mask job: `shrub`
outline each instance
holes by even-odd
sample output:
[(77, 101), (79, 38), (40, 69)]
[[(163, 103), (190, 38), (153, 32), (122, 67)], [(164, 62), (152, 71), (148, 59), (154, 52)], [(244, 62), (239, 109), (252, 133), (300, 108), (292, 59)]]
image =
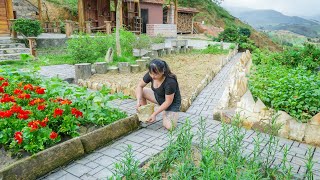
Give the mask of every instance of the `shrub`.
[(225, 50), (221, 49), (220, 45), (209, 45), (207, 48), (202, 50), (201, 53), (206, 54), (224, 54), (228, 52), (228, 50)]
[[(77, 38), (69, 39), (67, 43), (68, 47), (67, 46), (68, 51), (73, 57), (77, 62), (77, 63), (86, 62), (92, 63), (97, 61), (98, 59), (102, 59), (105, 55), (108, 49), (111, 47), (115, 50), (116, 45), (115, 38), (115, 33), (108, 35), (100, 33), (96, 33), (94, 37), (92, 37), (86, 34), (80, 34)], [(137, 39), (133, 33), (120, 29), (120, 42), (122, 50), (122, 56), (127, 57), (133, 57), (133, 42)]]
[(266, 65), (258, 65), (250, 77), (249, 82), (249, 87), (254, 97), (257, 98), (259, 97), (267, 106), (272, 108), (276, 110), (282, 110), (288, 113), (292, 116), (296, 118), (300, 121), (305, 122), (320, 111), (320, 77), (303, 67), (291, 68), (287, 68), (280, 65), (268, 64)]
[(12, 27), (14, 31), (28, 37), (36, 37), (41, 34), (42, 30), (42, 28), (40, 22), (38, 20), (34, 20), (21, 18), (15, 21)]
[(307, 67), (307, 69), (311, 70), (315, 70), (316, 68), (320, 66), (320, 49), (315, 46), (310, 44), (307, 44), (302, 47), (299, 47), (289, 48), (284, 51), (280, 53), (274, 53), (267, 51), (262, 51), (258, 50), (254, 51), (253, 62), (256, 64), (278, 64), (283, 65), (289, 67), (293, 67), (303, 66)]

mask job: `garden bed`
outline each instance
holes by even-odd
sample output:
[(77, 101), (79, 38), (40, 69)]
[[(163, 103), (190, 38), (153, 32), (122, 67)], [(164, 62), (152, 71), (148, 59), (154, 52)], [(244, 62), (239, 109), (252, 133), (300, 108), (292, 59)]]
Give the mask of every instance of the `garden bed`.
[[(207, 84), (211, 81), (215, 74), (219, 72), (222, 67), (227, 61), (227, 55), (198, 54), (193, 53), (191, 54), (187, 54), (169, 55), (161, 58), (166, 61), (171, 69), (172, 72), (177, 75), (180, 90), (182, 98), (182, 111), (186, 110), (194, 99)], [(89, 87), (93, 89), (98, 89), (103, 84), (111, 88), (112, 92), (124, 92), (125, 95), (129, 95), (135, 98), (135, 90), (136, 86), (141, 79), (147, 71), (142, 72), (126, 74), (115, 74), (111, 73), (103, 74), (96, 74), (90, 78), (90, 80), (82, 83), (84, 84), (81, 85)]]
[(0, 170), (0, 176), (4, 179), (34, 179), (40, 177), (57, 168), (68, 163), (69, 162), (78, 158), (89, 152), (90, 152), (126, 134), (139, 128), (139, 122), (137, 116), (133, 114), (133, 116), (117, 121), (111, 124), (104, 127), (99, 128), (81, 136), (73, 138), (42, 151), (31, 156), (26, 157), (15, 162), (10, 162), (13, 163), (1, 169)]
[[(0, 67), (0, 146), (1, 150), (0, 177), (6, 179), (12, 179), (24, 177), (34, 178), (55, 168), (85, 153), (89, 152), (106, 143), (138, 128), (139, 124), (136, 116), (124, 119), (127, 115), (117, 109), (109, 107), (108, 101), (122, 97), (115, 94), (111, 95), (109, 89), (103, 88), (99, 91), (89, 92), (87, 89), (70, 85), (56, 78), (48, 80), (40, 79), (34, 68), (21, 71), (7, 67)], [(62, 156), (67, 151), (71, 151), (67, 153), (67, 157), (58, 158), (59, 154)]]

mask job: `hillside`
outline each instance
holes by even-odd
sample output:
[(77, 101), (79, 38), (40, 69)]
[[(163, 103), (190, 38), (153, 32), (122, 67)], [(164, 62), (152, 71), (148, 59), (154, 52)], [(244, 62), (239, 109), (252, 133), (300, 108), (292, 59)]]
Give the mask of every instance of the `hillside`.
[(258, 47), (267, 48), (274, 51), (277, 50), (281, 50), (282, 48), (277, 44), (272, 41), (269, 37), (264, 34), (257, 31), (249, 25), (244, 23), (240, 20), (237, 18), (233, 16), (227, 11), (223, 8), (209, 0), (200, 0), (192, 3), (188, 3), (190, 2), (186, 0), (181, 0), (179, 5), (182, 6), (188, 7), (189, 6), (197, 8), (200, 12), (200, 13), (196, 15), (195, 20), (196, 21), (200, 22), (204, 21), (206, 24), (224, 28), (228, 26), (245, 27), (250, 29), (252, 33), (251, 34), (250, 39), (253, 40)]
[(320, 36), (320, 25), (316, 18), (309, 20), (300, 17), (294, 16), (287, 16), (277, 11), (273, 10), (254, 10), (246, 9), (248, 10), (242, 9), (240, 10), (236, 8), (227, 8), (230, 13), (259, 30), (285, 30), (308, 37), (316, 37)]
[[(179, 6), (186, 7), (193, 7), (197, 8), (200, 12), (195, 18), (195, 22), (196, 21), (200, 22), (205, 21), (206, 25), (224, 28), (228, 26), (247, 27), (252, 31), (250, 38), (255, 42), (258, 47), (262, 47), (267, 48), (271, 50), (280, 50), (281, 48), (265, 35), (255, 30), (250, 26), (242, 22), (237, 18), (231, 15), (224, 9), (216, 4), (211, 0), (179, 0)], [(71, 19), (76, 20), (77, 6), (77, 0), (46, 0), (45, 3), (48, 10), (46, 15), (52, 19)], [(36, 4), (37, 0), (30, 0), (32, 2)]]

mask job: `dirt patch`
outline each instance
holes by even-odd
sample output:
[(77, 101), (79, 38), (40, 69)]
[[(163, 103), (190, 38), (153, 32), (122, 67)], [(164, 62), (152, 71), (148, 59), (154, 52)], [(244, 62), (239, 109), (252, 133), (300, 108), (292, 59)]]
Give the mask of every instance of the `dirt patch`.
[[(210, 71), (219, 67), (220, 65), (220, 61), (226, 57), (226, 55), (220, 55), (198, 54), (181, 54), (177, 55), (171, 55), (161, 58), (166, 61), (170, 67), (172, 72), (177, 75), (179, 85), (181, 93), (182, 100), (190, 99), (192, 94), (200, 83)], [(143, 72), (126, 74), (114, 74), (110, 73), (104, 74), (97, 74), (91, 77), (90, 82), (94, 82), (108, 84), (122, 84), (120, 85), (132, 88), (135, 87), (142, 78), (147, 71)]]

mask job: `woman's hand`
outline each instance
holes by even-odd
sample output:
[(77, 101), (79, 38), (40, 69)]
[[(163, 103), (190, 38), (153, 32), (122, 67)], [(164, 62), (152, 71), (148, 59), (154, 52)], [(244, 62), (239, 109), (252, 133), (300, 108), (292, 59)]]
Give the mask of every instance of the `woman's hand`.
[(148, 118), (147, 122), (151, 123), (155, 121), (156, 120), (156, 116), (157, 115), (153, 114)]

